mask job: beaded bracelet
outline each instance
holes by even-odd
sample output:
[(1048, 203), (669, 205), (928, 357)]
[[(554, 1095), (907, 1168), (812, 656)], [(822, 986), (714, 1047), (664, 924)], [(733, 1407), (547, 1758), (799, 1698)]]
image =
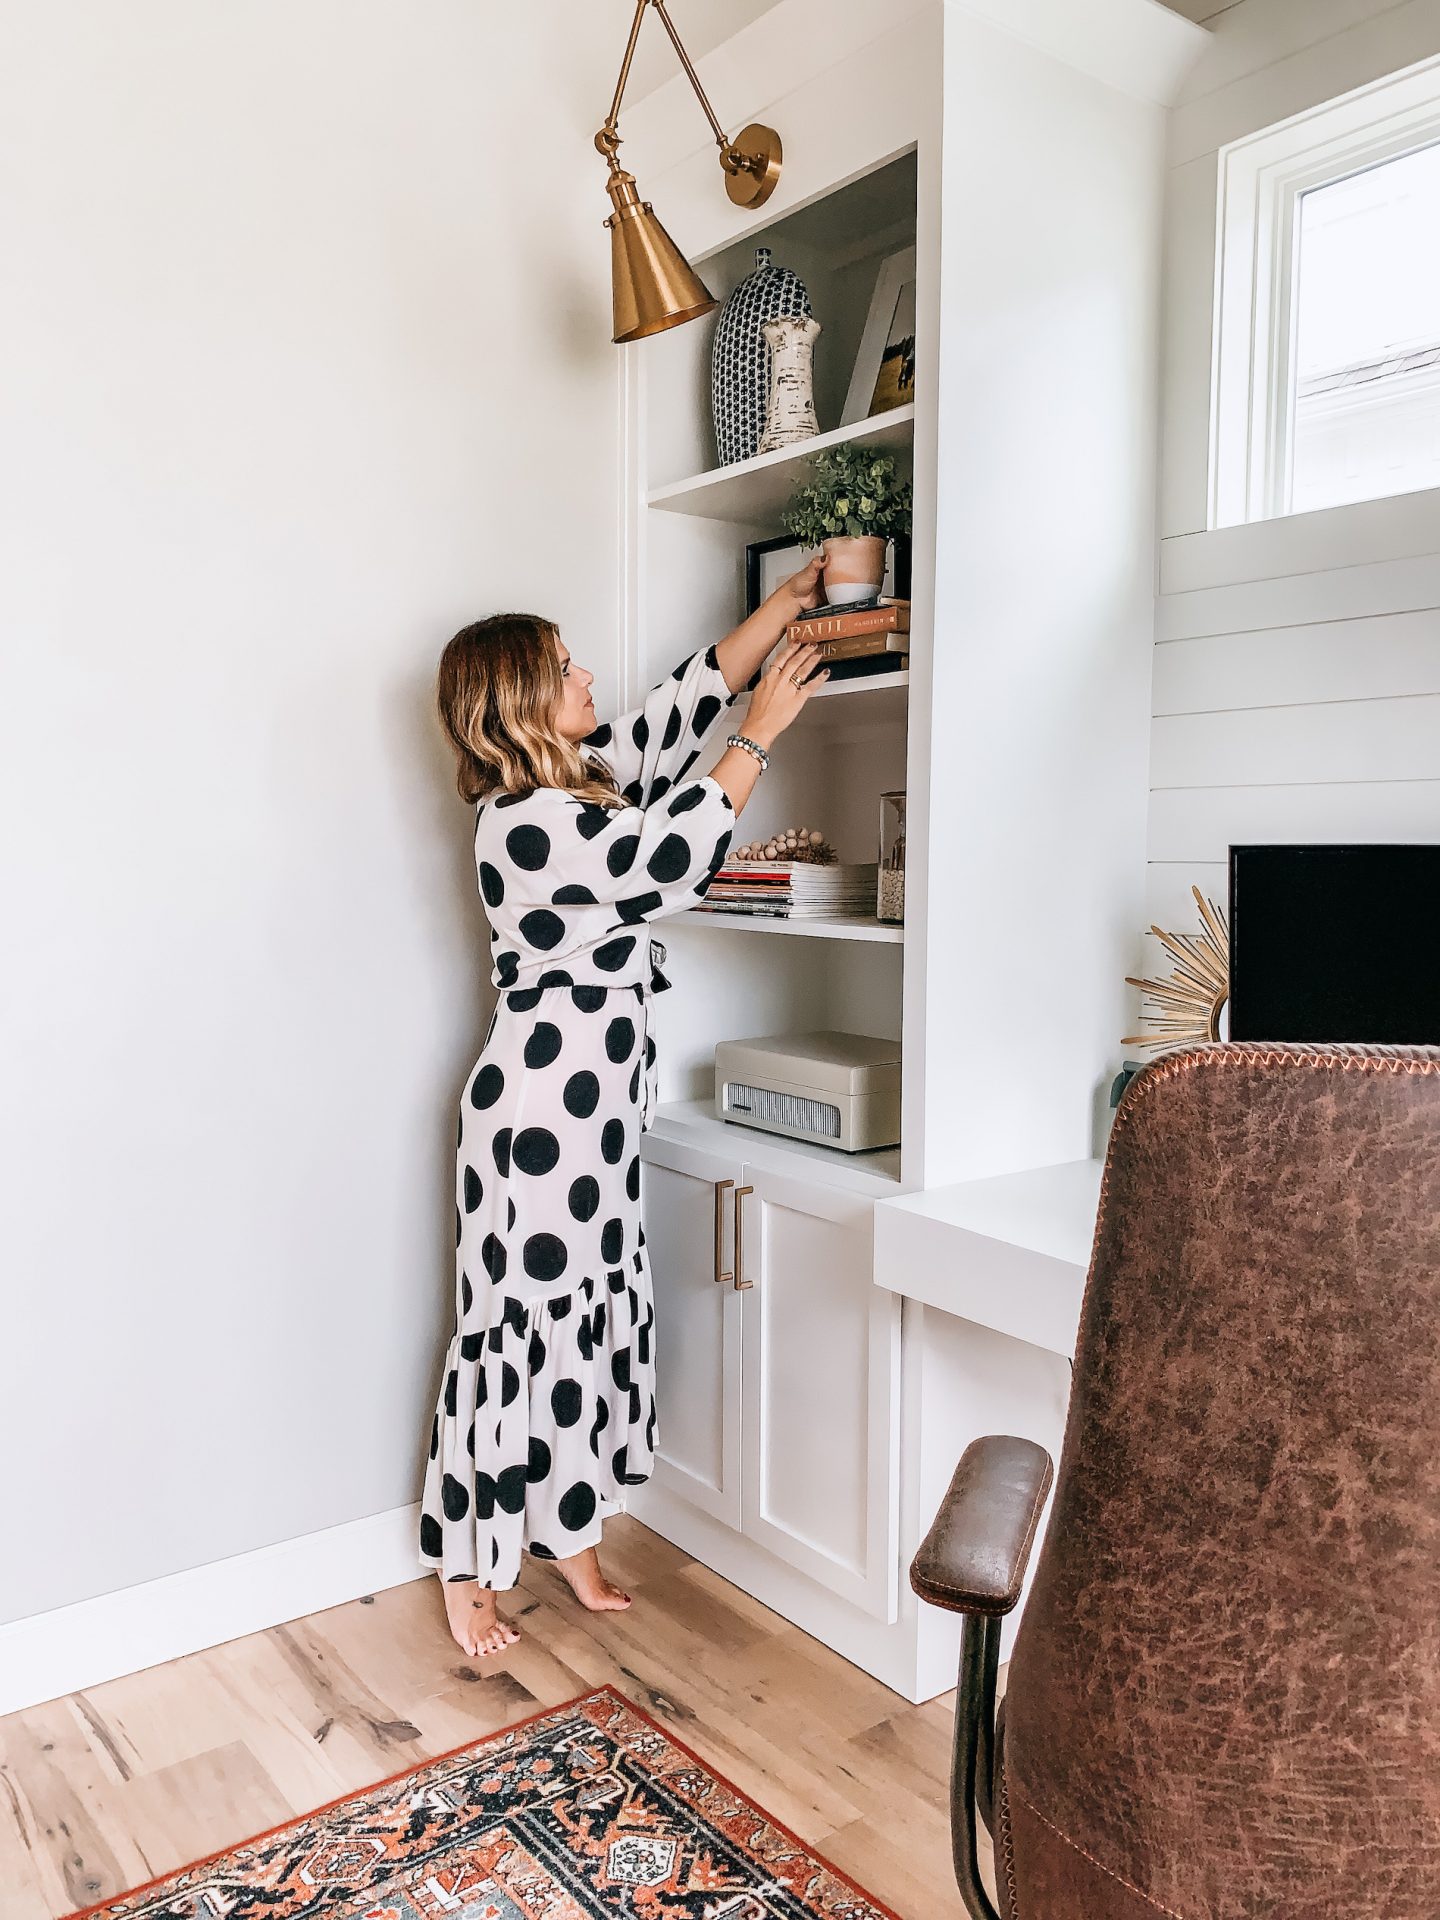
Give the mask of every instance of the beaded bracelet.
[(769, 762), (769, 753), (748, 737), (733, 733), (726, 741), (728, 747), (740, 749), (748, 753), (758, 761), (762, 772), (768, 770)]

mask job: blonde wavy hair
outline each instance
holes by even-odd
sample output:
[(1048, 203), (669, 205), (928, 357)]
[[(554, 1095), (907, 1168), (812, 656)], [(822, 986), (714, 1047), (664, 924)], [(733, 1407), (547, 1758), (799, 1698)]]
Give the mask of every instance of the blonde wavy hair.
[(564, 694), (555, 624), (534, 614), (497, 614), (461, 629), (444, 648), (438, 672), (437, 703), (442, 726), (458, 758), (457, 785), (462, 799), (474, 803), (496, 793), (525, 793), (541, 788), (557, 788), (606, 807), (624, 805), (609, 767), (596, 755), (558, 734), (556, 723)]

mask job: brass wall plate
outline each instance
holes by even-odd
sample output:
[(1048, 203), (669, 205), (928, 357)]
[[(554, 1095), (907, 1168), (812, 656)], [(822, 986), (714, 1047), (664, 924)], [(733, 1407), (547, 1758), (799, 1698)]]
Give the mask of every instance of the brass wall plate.
[(760, 123), (750, 123), (737, 134), (731, 145), (745, 157), (758, 159), (762, 164), (755, 170), (741, 169), (726, 175), (727, 195), (734, 204), (746, 207), (759, 207), (767, 201), (778, 183), (783, 161), (782, 142), (777, 131)]

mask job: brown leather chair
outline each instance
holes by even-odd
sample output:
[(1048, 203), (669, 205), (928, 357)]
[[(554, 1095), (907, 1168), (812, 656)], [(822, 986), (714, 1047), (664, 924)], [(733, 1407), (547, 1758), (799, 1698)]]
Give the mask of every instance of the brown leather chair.
[(994, 1834), (1001, 1905), (1016, 1920), (1436, 1920), (1440, 1913), (1440, 1050), (1236, 1044), (1189, 1048), (1148, 1067), (1128, 1088), (1110, 1141), (1054, 1506), (1011, 1664), (1000, 1729), (993, 1726), (999, 1620), (1015, 1606), (1051, 1475), (1044, 1450), (1020, 1439), (984, 1439), (968, 1450), (910, 1576), (921, 1597), (964, 1615), (951, 1808), (956, 1874), (971, 1915), (996, 1920), (976, 1869), (976, 1810)]

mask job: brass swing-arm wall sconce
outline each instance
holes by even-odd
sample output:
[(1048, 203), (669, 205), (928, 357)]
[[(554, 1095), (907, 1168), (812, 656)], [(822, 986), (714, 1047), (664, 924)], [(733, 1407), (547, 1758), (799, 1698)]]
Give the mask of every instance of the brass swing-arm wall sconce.
[(715, 134), (730, 200), (743, 207), (759, 207), (771, 196), (781, 171), (782, 149), (779, 134), (758, 122), (746, 126), (732, 143), (714, 114), (662, 0), (638, 0), (611, 109), (594, 143), (610, 166), (607, 188), (615, 209), (604, 224), (611, 230), (614, 340), (618, 343), (641, 339), (712, 311), (717, 304), (656, 217), (650, 203), (640, 201), (634, 177), (618, 164), (618, 114), (644, 15), (652, 5), (661, 19)]

